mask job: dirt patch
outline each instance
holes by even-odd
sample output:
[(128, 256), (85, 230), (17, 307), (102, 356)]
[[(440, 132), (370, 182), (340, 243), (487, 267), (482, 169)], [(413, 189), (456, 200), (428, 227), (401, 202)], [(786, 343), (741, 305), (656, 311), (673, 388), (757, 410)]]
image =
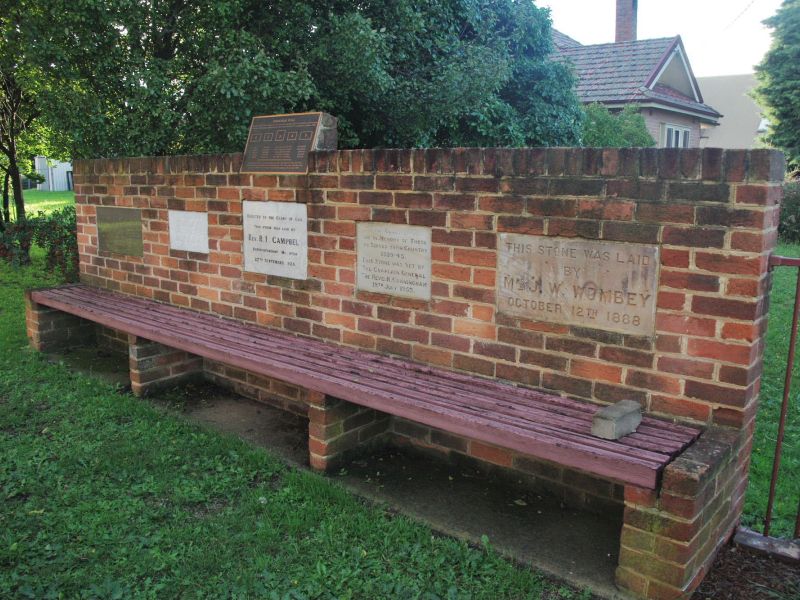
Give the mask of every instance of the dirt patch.
[(759, 554), (731, 544), (721, 550), (709, 574), (693, 596), (691, 600), (800, 600), (800, 565), (781, 562), (765, 555)]

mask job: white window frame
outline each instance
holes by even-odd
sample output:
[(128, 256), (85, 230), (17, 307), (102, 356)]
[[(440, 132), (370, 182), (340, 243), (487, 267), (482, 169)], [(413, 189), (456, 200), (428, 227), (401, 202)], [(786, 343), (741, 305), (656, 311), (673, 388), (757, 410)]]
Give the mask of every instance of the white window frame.
[(670, 123), (664, 123), (662, 126), (662, 147), (671, 148), (689, 148), (691, 141), (691, 128)]

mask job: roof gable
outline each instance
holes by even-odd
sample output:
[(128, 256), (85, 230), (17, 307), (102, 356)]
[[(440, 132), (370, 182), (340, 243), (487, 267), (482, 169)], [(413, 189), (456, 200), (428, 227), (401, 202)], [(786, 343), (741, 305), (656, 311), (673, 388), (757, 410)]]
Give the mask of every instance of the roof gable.
[(720, 116), (713, 108), (704, 104), (679, 36), (674, 37), (591, 45), (570, 45), (571, 38), (558, 34), (563, 37), (554, 38), (556, 53), (572, 64), (578, 76), (576, 91), (582, 102), (597, 102), (606, 104), (645, 103), (655, 103), (699, 113), (707, 118), (714, 119)]

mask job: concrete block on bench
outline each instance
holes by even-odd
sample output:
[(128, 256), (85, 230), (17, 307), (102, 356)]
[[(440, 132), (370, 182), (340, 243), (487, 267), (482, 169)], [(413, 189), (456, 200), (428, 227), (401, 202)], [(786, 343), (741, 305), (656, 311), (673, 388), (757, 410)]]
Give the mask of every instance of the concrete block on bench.
[(623, 400), (614, 404), (601, 409), (593, 416), (591, 435), (610, 440), (616, 440), (634, 432), (642, 421), (641, 407), (639, 403), (631, 400)]

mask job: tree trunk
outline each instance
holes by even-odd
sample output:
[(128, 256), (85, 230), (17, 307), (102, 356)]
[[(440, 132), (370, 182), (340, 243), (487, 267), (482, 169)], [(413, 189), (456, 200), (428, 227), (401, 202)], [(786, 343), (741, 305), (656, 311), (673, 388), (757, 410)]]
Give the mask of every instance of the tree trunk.
[(10, 223), (9, 187), (10, 176), (6, 170), (4, 177), (2, 192), (2, 211), (0, 215), (0, 223), (6, 224)]
[(15, 155), (10, 157), (8, 175), (10, 177), (14, 200), (16, 216), (16, 221), (24, 221), (26, 217), (21, 179), (16, 157)]

